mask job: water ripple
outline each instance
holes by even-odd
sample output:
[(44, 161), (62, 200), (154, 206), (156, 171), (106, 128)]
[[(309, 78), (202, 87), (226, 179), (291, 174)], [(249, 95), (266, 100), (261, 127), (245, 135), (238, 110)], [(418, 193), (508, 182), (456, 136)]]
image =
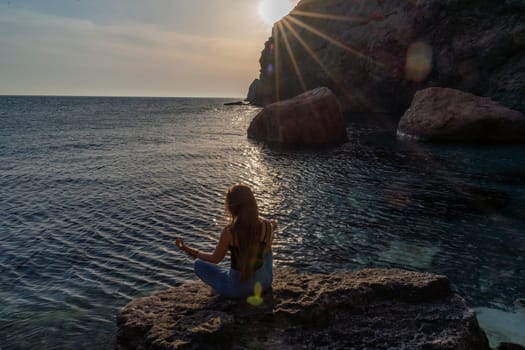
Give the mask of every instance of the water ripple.
[(509, 305), (525, 290), (525, 228), (523, 177), (523, 147), (459, 147), (416, 145), (398, 142), (390, 125), (348, 125), (350, 143), (324, 152), (272, 150), (246, 139), (246, 128), (258, 109), (250, 107), (224, 108), (220, 100), (162, 99), (11, 98), (1, 97), (0, 187), (2, 191), (0, 206), (0, 297), (3, 301), (0, 317), (0, 343), (3, 348), (44, 348), (113, 349), (116, 311), (130, 300), (195, 278), (191, 260), (175, 248), (174, 237), (182, 237), (190, 244), (207, 251), (212, 251), (224, 224), (224, 191), (234, 183), (245, 182), (254, 188), (262, 214), (280, 222), (274, 245), (275, 263), (317, 273), (375, 266), (404, 268), (445, 273), (472, 306)]

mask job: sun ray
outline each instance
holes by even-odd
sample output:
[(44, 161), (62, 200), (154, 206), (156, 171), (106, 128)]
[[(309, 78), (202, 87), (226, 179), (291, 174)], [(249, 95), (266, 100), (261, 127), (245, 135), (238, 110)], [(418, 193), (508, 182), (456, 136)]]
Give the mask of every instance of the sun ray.
[(319, 66), (332, 82), (333, 82), (348, 101), (356, 101), (360, 104), (371, 108), (371, 104), (369, 103), (361, 97), (351, 94), (346, 87), (341, 84), (337, 78), (326, 66), (312, 49), (308, 45), (298, 32), (293, 28), (293, 24), (288, 21), (285, 17), (282, 22), (295, 38), (307, 52), (311, 57)]
[(291, 21), (297, 25), (326, 40), (331, 43), (349, 52), (361, 59), (367, 62), (384, 69), (386, 67), (381, 63), (375, 60), (364, 54), (352, 47), (326, 34), (296, 18), (292, 14), (286, 18)]
[(285, 17), (282, 22), (295, 38), (313, 59), (327, 75), (331, 80), (335, 82), (336, 80), (333, 75), (320, 59), (313, 51), (304, 40), (297, 32)]
[(282, 23), (278, 21), (277, 26), (278, 30), (280, 31), (287, 51), (295, 71), (297, 77), (300, 83), (304, 93), (305, 91), (306, 93), (307, 89), (306, 84), (305, 84), (303, 76), (297, 63), (297, 61), (294, 53), (291, 47), (288, 39), (287, 36), (282, 28)]
[(344, 21), (351, 22), (359, 24), (366, 23), (370, 21), (370, 17), (346, 16), (330, 14), (324, 13), (312, 12), (297, 10), (291, 11), (291, 15), (294, 15), (302, 17), (309, 17), (314, 18), (331, 20), (338, 21)]
[(280, 88), (279, 84), (280, 78), (280, 67), (279, 58), (280, 54), (279, 41), (279, 31), (274, 29), (272, 32), (273, 41), (274, 61), (274, 68), (273, 66), (274, 71), (275, 97), (275, 101), (280, 101)]
[[(291, 16), (287, 16), (281, 20), (283, 24), (319, 66), (340, 90), (349, 101), (355, 100), (360, 104), (369, 107), (373, 106), (367, 100), (362, 97), (352, 95), (348, 90), (348, 89), (338, 82), (339, 80), (334, 75), (326, 66), (295, 29), (292, 24), (296, 24), (331, 42), (344, 49), (354, 52), (355, 50), (340, 42), (303, 23), (305, 25), (301, 25), (301, 21)], [(452, 174), (441, 164), (429, 157), (428, 151), (418, 144), (410, 143), (409, 146), (415, 154), (434, 163), (437, 168), (441, 168), (448, 174), (449, 178), (456, 180), (455, 187), (460, 190), (465, 187), (461, 187), (461, 180)], [(306, 17), (313, 17), (327, 19), (353, 21), (351, 17), (310, 13), (294, 10), (291, 15), (300, 14)], [(364, 57), (369, 58), (360, 54), (360, 57)], [(295, 23), (290, 24), (290, 20)]]

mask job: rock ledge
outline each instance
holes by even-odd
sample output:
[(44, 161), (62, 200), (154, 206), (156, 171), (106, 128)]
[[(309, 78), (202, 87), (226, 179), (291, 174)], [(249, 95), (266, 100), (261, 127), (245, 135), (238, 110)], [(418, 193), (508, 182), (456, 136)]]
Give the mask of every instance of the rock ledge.
[(449, 280), (445, 276), (394, 269), (369, 269), (353, 272), (343, 272), (327, 275), (299, 273), (289, 269), (275, 269), (273, 291), (263, 295), (264, 303), (256, 308), (244, 302), (227, 300), (211, 295), (209, 288), (200, 282), (189, 283), (133, 301), (123, 308), (117, 318), (118, 328), (117, 349), (243, 349), (247, 348), (268, 349), (437, 349), (443, 350), (456, 349), (489, 350), (488, 342), (475, 317), (462, 298), (451, 291)]

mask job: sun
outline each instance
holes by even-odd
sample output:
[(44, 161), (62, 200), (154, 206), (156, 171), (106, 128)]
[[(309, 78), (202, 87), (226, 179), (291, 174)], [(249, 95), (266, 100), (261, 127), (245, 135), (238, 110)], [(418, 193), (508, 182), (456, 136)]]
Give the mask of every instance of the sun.
[(292, 0), (262, 0), (259, 2), (258, 9), (259, 15), (266, 24), (271, 25), (278, 21), (283, 17), (287, 15), (292, 9), (294, 4)]

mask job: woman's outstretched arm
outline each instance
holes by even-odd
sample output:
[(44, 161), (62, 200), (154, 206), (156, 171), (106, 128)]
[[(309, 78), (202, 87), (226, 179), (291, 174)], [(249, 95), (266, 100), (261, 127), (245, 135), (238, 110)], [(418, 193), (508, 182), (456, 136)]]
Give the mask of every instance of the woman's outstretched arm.
[(226, 254), (228, 250), (228, 246), (230, 245), (231, 241), (231, 234), (229, 230), (225, 228), (221, 234), (218, 242), (213, 253), (211, 254), (200, 252), (199, 251), (196, 257), (199, 259), (207, 261), (216, 264), (222, 261)]
[(231, 241), (231, 233), (225, 228), (222, 232), (218, 242), (213, 253), (211, 254), (201, 252), (196, 249), (191, 248), (185, 245), (181, 238), (176, 238), (176, 246), (180, 249), (185, 252), (192, 257), (207, 261), (216, 264), (223, 260), (225, 256)]

